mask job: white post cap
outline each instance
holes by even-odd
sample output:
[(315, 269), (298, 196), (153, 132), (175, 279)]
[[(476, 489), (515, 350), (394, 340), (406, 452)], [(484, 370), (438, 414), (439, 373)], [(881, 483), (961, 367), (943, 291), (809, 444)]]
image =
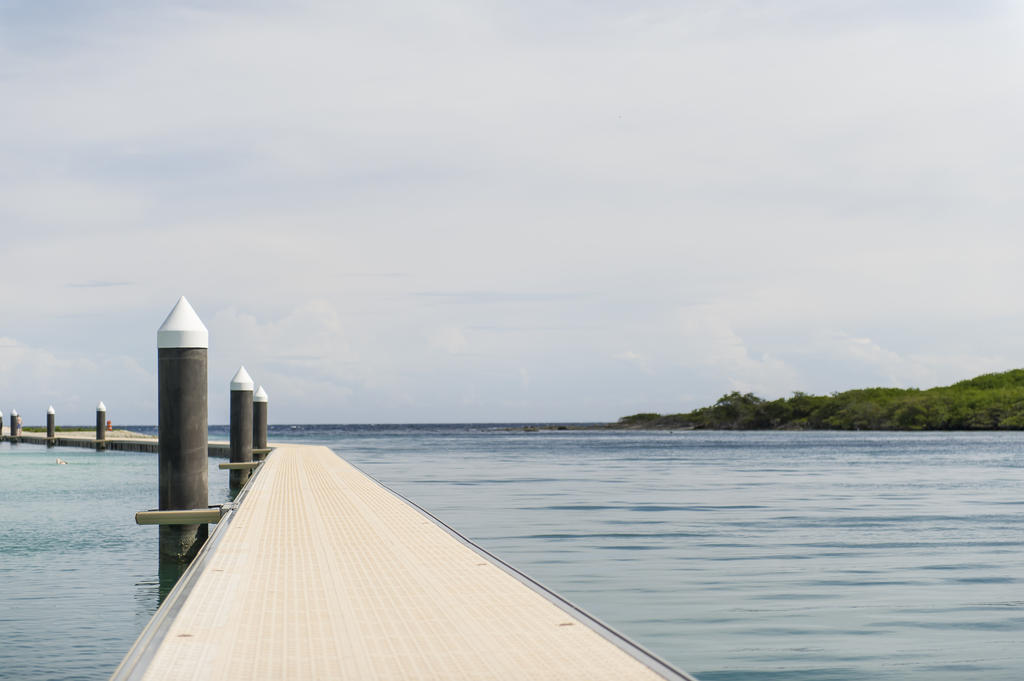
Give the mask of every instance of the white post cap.
[(268, 402), (268, 397), (266, 392), (262, 386), (259, 386), (254, 395), (253, 402)]
[(3, 414), (1, 410), (0, 412), (0, 419), (4, 418), (3, 417)]
[(11, 416), (17, 417), (18, 415), (18, 413), (16, 409), (12, 409), (11, 414)]
[(47, 411), (47, 414), (50, 415), (55, 415), (55, 411), (53, 406), (51, 405), (50, 405)]
[(241, 366), (232, 379), (230, 385), (231, 391), (252, 391), (254, 386), (253, 381), (243, 366)]
[(159, 329), (157, 342), (158, 348), (209, 348), (209, 335), (207, 329), (185, 297), (181, 296), (178, 301)]
[(102, 401), (100, 401), (96, 409), (99, 413), (100, 411), (104, 412), (106, 411), (106, 407)]

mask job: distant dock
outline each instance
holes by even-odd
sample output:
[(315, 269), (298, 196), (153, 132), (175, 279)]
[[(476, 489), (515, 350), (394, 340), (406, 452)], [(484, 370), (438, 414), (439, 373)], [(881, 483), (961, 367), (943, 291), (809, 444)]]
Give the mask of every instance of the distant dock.
[(565, 679), (621, 681), (688, 678), (455, 534), (322, 446), (281, 446), (269, 453), (234, 505), (227, 508), (209, 540), (111, 678), (153, 681), (176, 679), (465, 679)]
[[(113, 435), (102, 440), (97, 439), (92, 431), (82, 431), (60, 432), (50, 439), (45, 433), (29, 432), (11, 438), (9, 429), (5, 427), (0, 436), (0, 441), (60, 447), (74, 447), (92, 449), (103, 449), (113, 451), (130, 451), (152, 453), (158, 453), (158, 439), (154, 436), (143, 436), (135, 433), (119, 435), (117, 430)], [(208, 444), (209, 457), (228, 458), (230, 454), (230, 443), (214, 441)], [(253, 449), (254, 454), (265, 455), (270, 452), (270, 448)]]

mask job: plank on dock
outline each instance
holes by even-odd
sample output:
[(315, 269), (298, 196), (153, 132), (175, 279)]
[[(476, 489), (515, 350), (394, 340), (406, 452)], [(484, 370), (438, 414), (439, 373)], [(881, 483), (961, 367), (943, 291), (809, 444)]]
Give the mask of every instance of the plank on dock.
[(151, 681), (195, 679), (392, 679), (396, 680), (575, 679), (621, 681), (659, 679), (659, 674), (456, 538), (325, 447), (293, 447), (274, 449), (243, 500), (150, 659), (143, 678)]

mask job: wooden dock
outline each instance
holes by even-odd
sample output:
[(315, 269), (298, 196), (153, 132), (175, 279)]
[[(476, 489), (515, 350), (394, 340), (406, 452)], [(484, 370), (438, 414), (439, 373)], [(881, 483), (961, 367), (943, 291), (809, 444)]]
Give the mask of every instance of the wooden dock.
[(274, 449), (212, 534), (205, 547), (161, 607), (112, 678), (148, 680), (303, 680), (307, 679), (474, 680), (493, 679), (619, 681), (691, 678), (653, 657), (468, 542), (323, 447), (289, 446)]

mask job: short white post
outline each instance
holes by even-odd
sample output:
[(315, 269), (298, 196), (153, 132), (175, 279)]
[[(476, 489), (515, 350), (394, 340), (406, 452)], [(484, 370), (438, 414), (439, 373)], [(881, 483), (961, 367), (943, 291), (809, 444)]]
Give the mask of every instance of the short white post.
[(106, 419), (107, 411), (104, 404), (101, 400), (96, 407), (96, 430), (95, 435), (97, 451), (105, 450), (106, 442)]
[[(158, 331), (158, 412), (159, 510), (205, 509), (208, 505), (208, 387), (207, 361), (209, 341), (208, 330), (185, 298), (181, 297)], [(206, 522), (190, 525), (160, 525), (160, 557), (189, 563), (209, 535)]]
[[(230, 384), (230, 459), (231, 463), (248, 462), (253, 461), (253, 381), (242, 365), (233, 377)], [(229, 486), (232, 491), (240, 490), (250, 477), (250, 469), (231, 469), (229, 475)]]
[[(259, 386), (253, 397), (253, 449), (264, 449), (268, 448), (267, 441), (268, 417), (268, 397), (266, 392), (262, 386)], [(259, 454), (260, 459), (266, 456), (264, 454)]]

